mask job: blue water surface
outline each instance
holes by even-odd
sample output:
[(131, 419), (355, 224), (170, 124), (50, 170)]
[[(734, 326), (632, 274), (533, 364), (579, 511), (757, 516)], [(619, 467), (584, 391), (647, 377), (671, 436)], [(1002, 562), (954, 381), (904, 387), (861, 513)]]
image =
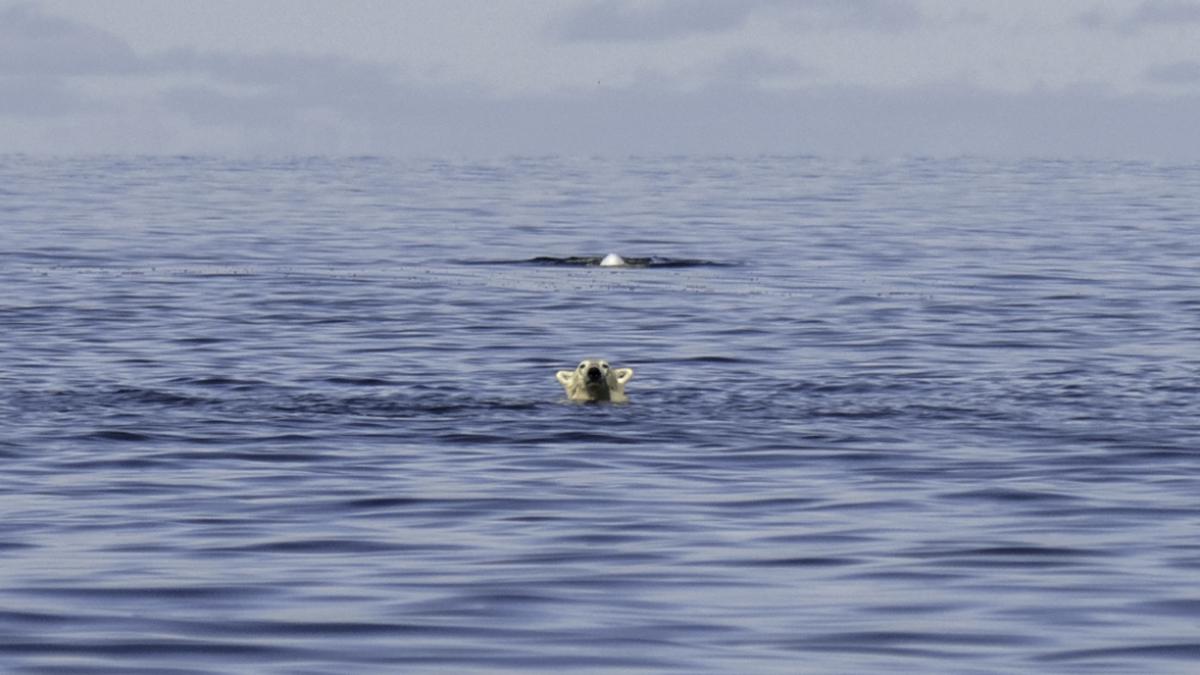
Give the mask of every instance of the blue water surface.
[[(673, 672), (684, 673), (1046, 672), (1197, 673), (1200, 662), (1200, 166), (1113, 162), (938, 159), (839, 162), (808, 157), (429, 160), (378, 159), (39, 158), (0, 157), (0, 671), (19, 673)], [(627, 405), (567, 404), (553, 373), (592, 355), (635, 370)], [(656, 263), (623, 269), (589, 265), (609, 251)]]

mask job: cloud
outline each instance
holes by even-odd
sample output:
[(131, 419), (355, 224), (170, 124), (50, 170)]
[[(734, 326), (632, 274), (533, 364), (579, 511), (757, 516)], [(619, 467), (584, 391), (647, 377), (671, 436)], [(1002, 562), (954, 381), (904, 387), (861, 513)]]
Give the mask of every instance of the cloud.
[[(1200, 96), (1151, 98), (1113, 95), (1097, 89), (1011, 95), (952, 85), (884, 89), (860, 87), (806, 87), (771, 90), (720, 82), (689, 91), (640, 84), (624, 88), (603, 88), (503, 97), (453, 88), (423, 88), (396, 82), (377, 89), (332, 92), (328, 96), (274, 79), (269, 82), (234, 86), (227, 80), (175, 85), (134, 102), (47, 118), (0, 117), (0, 150), (63, 153), (229, 154), (234, 155), (361, 154), (412, 156), (489, 156), (518, 154), (609, 155), (804, 153), (839, 157), (950, 156), (954, 155), (1135, 158), (1193, 160), (1200, 158), (1200, 138), (1194, 132), (1194, 120), (1200, 117)], [(328, 81), (337, 71), (336, 67), (315, 75), (317, 81)]]
[(535, 153), (624, 155), (800, 153), (840, 157), (953, 156), (957, 155), (1174, 159), (1200, 159), (1200, 137), (1191, 132), (1200, 110), (1200, 98), (1145, 98), (1118, 96), (1091, 89), (1035, 94), (1000, 93), (953, 85), (887, 89), (856, 87), (814, 87), (770, 91), (716, 86), (684, 92), (646, 86), (589, 94), (525, 97), (476, 106), (476, 102), (447, 105), (420, 137), (441, 139), (441, 148), (470, 149), (487, 154)]
[(61, 76), (127, 73), (137, 68), (138, 58), (128, 44), (113, 35), (85, 24), (45, 14), (31, 4), (23, 3), (0, 9), (0, 75), (37, 76)]
[(200, 54), (181, 59), (191, 67), (188, 71), (180, 65), (175, 73), (190, 72), (195, 81), (177, 83), (164, 87), (158, 97), (163, 113), (220, 136), (226, 143), (214, 150), (239, 154), (341, 154), (404, 153), (413, 142), (409, 132), (424, 129), (444, 140), (444, 135), (438, 130), (444, 114), (455, 108), (471, 108), (461, 101), (473, 100), (477, 106), (486, 106), (487, 100), (450, 87), (427, 87), (401, 82), (385, 67), (336, 58), (271, 55), (241, 57)]
[(1100, 9), (1093, 8), (1087, 11), (1075, 15), (1073, 23), (1084, 29), (1095, 30), (1101, 29), (1106, 30), (1111, 29), (1118, 21), (1113, 15)]
[(1078, 15), (1075, 22), (1086, 28), (1112, 30), (1124, 33), (1134, 33), (1145, 29), (1178, 27), (1196, 24), (1200, 24), (1200, 3), (1195, 0), (1145, 0), (1130, 11), (1121, 14), (1099, 9), (1093, 9)]
[(399, 85), (390, 69), (377, 64), (359, 62), (339, 57), (277, 54), (252, 55), (209, 53), (181, 50), (163, 54), (148, 62), (149, 70), (177, 78), (176, 83), (163, 87), (164, 97), (169, 107), (180, 113), (213, 118), (224, 107), (232, 118), (244, 109), (249, 117), (254, 117), (256, 108), (270, 108), (276, 117), (296, 111), (329, 109), (355, 118), (382, 104), (398, 102)]
[(378, 64), (363, 62), (336, 56), (317, 56), (277, 53), (255, 54), (238, 54), (188, 49), (177, 49), (145, 59), (146, 67), (152, 71), (165, 72), (203, 74), (226, 81), (252, 85), (286, 85), (296, 87), (340, 88), (345, 85), (369, 87), (379, 86), (391, 79), (390, 69)]
[(924, 16), (914, 3), (907, 0), (794, 0), (790, 2), (777, 2), (777, 8), (793, 26), (809, 30), (819, 30), (835, 28), (844, 28), (891, 32), (915, 28), (923, 22)]
[(0, 117), (21, 117), (40, 118), (61, 116), (80, 110), (85, 106), (76, 94), (70, 91), (63, 81), (55, 78), (24, 76), (0, 76)]
[(1188, 85), (1200, 83), (1200, 61), (1181, 61), (1172, 63), (1159, 65), (1148, 68), (1145, 72), (1146, 79), (1151, 82), (1172, 85)]
[(552, 24), (552, 32), (567, 41), (650, 41), (684, 37), (700, 33), (713, 33), (735, 29), (742, 25), (761, 2), (746, 1), (732, 2), (725, 0), (669, 0), (652, 4), (627, 2), (622, 0), (592, 0), (586, 4), (571, 11)]
[[(0, 120), (10, 119), (8, 139), (0, 126), (0, 150), (35, 150), (39, 145), (54, 152), (147, 152), (244, 151), (277, 153), (367, 148), (372, 142), (365, 130), (387, 125), (389, 117), (403, 112), (407, 95), (395, 76), (395, 69), (339, 57), (278, 54), (237, 54), (180, 50), (142, 56), (119, 38), (88, 25), (46, 14), (30, 3), (0, 9)], [(30, 137), (28, 129), (42, 130)]]
[[(663, 81), (638, 80), (626, 87), (591, 87), (503, 96), (457, 84), (419, 85), (404, 78), (399, 68), (339, 57), (286, 54), (239, 54), (182, 50), (141, 56), (110, 34), (21, 5), (0, 12), (0, 48), (6, 58), (0, 66), (0, 152), (202, 154), (374, 154), (420, 156), (532, 154), (701, 154), (808, 153), (838, 156), (943, 155), (1072, 156), (1200, 159), (1200, 137), (1194, 133), (1194, 120), (1200, 117), (1200, 96), (1119, 96), (1094, 88), (1020, 94), (989, 92), (963, 85), (882, 88), (814, 86), (807, 82), (813, 73), (804, 64), (759, 48), (732, 49), (682, 75), (694, 86), (662, 86)], [(713, 12), (689, 25), (691, 33), (735, 29), (750, 21), (782, 18), (865, 29), (902, 26), (916, 16), (903, 11), (881, 23), (862, 14), (878, 0), (755, 1), (743, 3), (693, 5), (676, 1), (648, 5), (593, 3), (660, 19), (685, 7), (708, 7)], [(1162, 83), (1188, 84), (1200, 76), (1196, 62), (1182, 61), (1148, 69), (1144, 77)], [(640, 39), (659, 40), (667, 28), (661, 25)]]
[(95, 103), (80, 91), (75, 82), (79, 78), (132, 74), (141, 68), (140, 60), (128, 44), (111, 34), (81, 23), (45, 14), (32, 4), (22, 3), (0, 9), (0, 116), (22, 117), (61, 116), (95, 107)]
[(592, 0), (553, 20), (549, 31), (560, 39), (570, 42), (618, 42), (657, 41), (738, 30), (753, 17), (761, 15), (771, 21), (797, 29), (810, 30), (845, 28), (891, 31), (910, 28), (920, 23), (923, 16), (912, 0), (704, 0), (662, 0), (650, 3), (627, 0)]
[(756, 49), (743, 49), (730, 52), (710, 67), (701, 70), (701, 77), (710, 85), (720, 85), (750, 87), (768, 86), (776, 80), (789, 84), (817, 73), (816, 69), (806, 65), (795, 59)]
[(386, 67), (340, 58), (274, 54), (262, 55), (236, 55), (185, 51), (168, 53), (155, 60), (155, 68), (176, 78), (161, 88), (156, 98), (163, 112), (210, 130), (222, 130), (222, 135), (253, 151), (272, 153), (369, 152), (375, 142), (374, 131), (389, 129), (395, 119), (403, 117), (416, 90), (407, 90)]
[(1128, 22), (1134, 26), (1150, 26), (1159, 25), (1176, 26), (1180, 24), (1200, 23), (1200, 3), (1186, 0), (1146, 0), (1128, 17)]

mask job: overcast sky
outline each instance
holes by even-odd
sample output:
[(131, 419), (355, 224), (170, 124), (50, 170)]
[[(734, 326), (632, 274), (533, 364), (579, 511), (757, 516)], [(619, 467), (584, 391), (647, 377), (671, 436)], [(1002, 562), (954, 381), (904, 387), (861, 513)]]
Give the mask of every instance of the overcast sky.
[(844, 156), (950, 155), (1067, 156), (1200, 160), (1200, 0), (33, 0), (0, 0), (0, 152), (75, 153), (391, 154), (453, 156), (516, 154), (808, 153)]

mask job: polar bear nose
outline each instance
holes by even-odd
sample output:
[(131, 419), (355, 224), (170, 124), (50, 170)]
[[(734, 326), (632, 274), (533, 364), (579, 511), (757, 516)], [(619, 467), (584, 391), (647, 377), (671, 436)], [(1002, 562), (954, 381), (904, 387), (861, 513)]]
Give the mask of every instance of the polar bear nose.
[(593, 366), (588, 368), (586, 375), (589, 382), (599, 382), (602, 378), (602, 373), (599, 367)]

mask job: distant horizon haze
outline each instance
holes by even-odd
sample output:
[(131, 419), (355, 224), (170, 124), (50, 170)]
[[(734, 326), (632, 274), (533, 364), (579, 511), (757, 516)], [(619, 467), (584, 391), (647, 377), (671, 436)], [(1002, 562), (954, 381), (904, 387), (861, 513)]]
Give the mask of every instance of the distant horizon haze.
[(953, 156), (1098, 158), (1189, 161), (1200, 160), (1200, 0), (1067, 0), (1051, 4), (1024, 0), (992, 4), (926, 0), (757, 0), (736, 3), (713, 0), (542, 0), (484, 5), (463, 0), (341, 3), (311, 0), (185, 3), (178, 0), (0, 1), (0, 153), (52, 154), (383, 155), (393, 156), (807, 154), (835, 157)]

